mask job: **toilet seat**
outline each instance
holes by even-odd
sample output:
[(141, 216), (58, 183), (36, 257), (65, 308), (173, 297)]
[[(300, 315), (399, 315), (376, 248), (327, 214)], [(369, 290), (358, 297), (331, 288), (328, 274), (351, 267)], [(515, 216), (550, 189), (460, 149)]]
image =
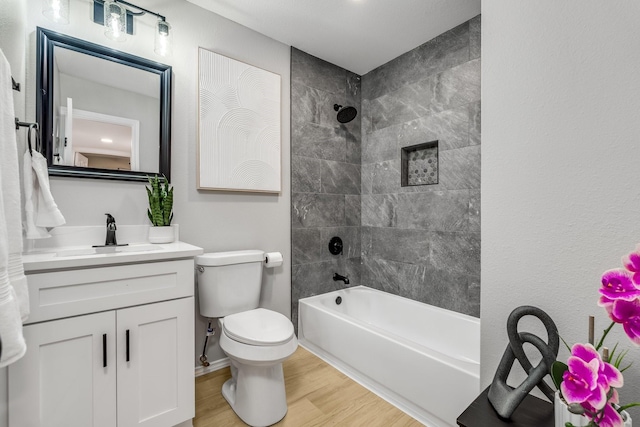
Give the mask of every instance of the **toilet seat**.
[(289, 342), (294, 334), (293, 325), (289, 319), (280, 313), (262, 308), (242, 312), (227, 316), (224, 319), (223, 325), (224, 331), (229, 338), (240, 343), (258, 346), (276, 346)]

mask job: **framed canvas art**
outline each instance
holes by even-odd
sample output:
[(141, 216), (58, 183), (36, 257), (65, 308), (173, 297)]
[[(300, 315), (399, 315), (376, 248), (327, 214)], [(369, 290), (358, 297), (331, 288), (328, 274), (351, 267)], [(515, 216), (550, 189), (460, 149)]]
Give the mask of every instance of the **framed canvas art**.
[(281, 193), (281, 76), (208, 50), (199, 48), (198, 144), (197, 167), (197, 188), (205, 190), (238, 191)]

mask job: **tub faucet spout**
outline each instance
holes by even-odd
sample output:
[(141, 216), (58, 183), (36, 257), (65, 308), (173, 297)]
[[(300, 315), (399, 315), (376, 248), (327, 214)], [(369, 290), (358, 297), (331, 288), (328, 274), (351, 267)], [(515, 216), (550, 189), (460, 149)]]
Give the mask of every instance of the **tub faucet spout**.
[(337, 273), (334, 273), (333, 280), (336, 281), (343, 281), (345, 285), (350, 283), (349, 280), (350, 279), (346, 276), (343, 276)]

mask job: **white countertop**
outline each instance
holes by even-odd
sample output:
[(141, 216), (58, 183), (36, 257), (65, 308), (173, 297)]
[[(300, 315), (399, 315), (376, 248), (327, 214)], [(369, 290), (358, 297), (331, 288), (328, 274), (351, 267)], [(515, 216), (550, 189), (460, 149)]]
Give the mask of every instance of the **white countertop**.
[(192, 258), (203, 253), (203, 249), (186, 243), (177, 241), (169, 244), (153, 244), (143, 243), (113, 248), (122, 251), (117, 252), (89, 254), (91, 247), (67, 247), (23, 254), (23, 265), (26, 273), (60, 269), (93, 267), (142, 262), (149, 262), (163, 260), (185, 258)]
[[(118, 243), (126, 243), (126, 246), (93, 248), (92, 245), (102, 244), (104, 237), (104, 227), (60, 227), (52, 231), (52, 238), (40, 241), (32, 242), (32, 246), (27, 252), (23, 253), (23, 261), (24, 269), (26, 273), (61, 269), (94, 267), (123, 264), (185, 258), (192, 258), (203, 253), (203, 249), (178, 240), (167, 244), (152, 244), (145, 241), (147, 226), (119, 226)], [(180, 237), (176, 226), (176, 238)]]

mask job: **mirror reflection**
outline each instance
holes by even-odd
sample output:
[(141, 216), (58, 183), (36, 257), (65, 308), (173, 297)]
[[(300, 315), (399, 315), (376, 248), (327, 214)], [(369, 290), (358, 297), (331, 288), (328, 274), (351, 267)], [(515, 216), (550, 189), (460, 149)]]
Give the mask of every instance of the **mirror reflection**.
[(170, 81), (171, 67), (47, 30), (38, 28), (38, 95), (38, 120), (42, 126), (43, 145), (51, 175), (133, 180), (145, 181), (147, 174), (163, 174), (169, 178), (170, 162)]
[(160, 107), (159, 93), (160, 77), (132, 67), (105, 60), (56, 46), (54, 50), (54, 145), (54, 164), (61, 165), (119, 170), (158, 172), (159, 111)]

